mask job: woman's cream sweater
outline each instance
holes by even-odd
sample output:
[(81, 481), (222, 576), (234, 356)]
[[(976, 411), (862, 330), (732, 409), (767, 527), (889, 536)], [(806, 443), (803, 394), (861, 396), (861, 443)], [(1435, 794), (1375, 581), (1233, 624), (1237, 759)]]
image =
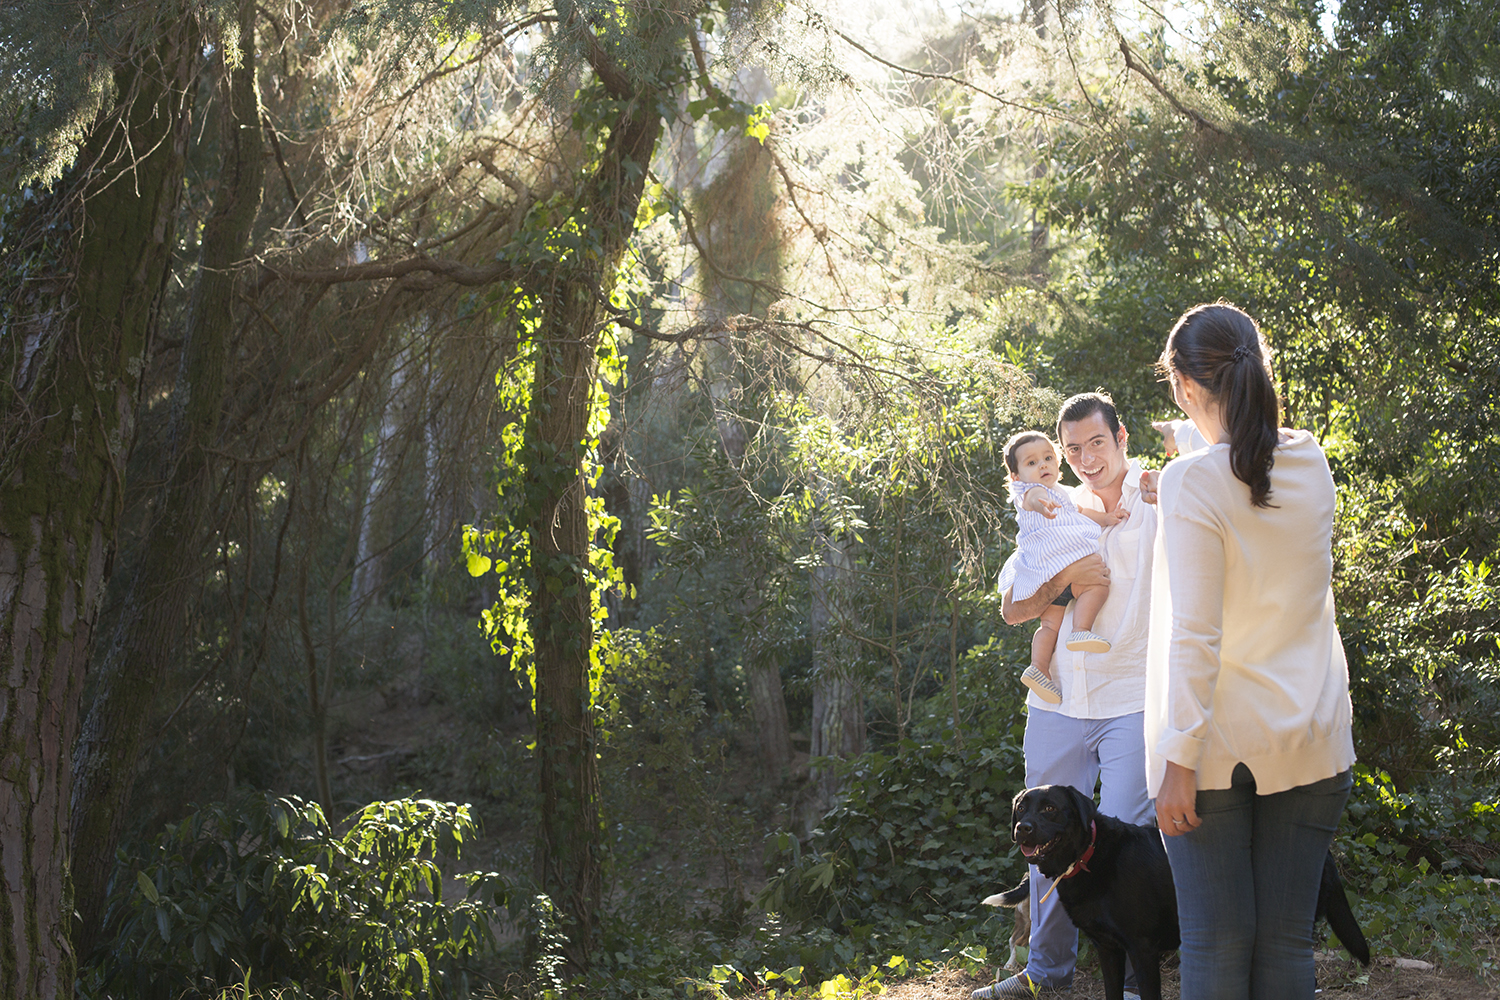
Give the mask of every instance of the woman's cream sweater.
[(1226, 443), (1174, 459), (1162, 473), (1147, 661), (1145, 729), (1149, 794), (1158, 795), (1167, 759), (1196, 771), (1198, 789), (1228, 789), (1234, 765), (1243, 761), (1255, 776), (1258, 794), (1270, 794), (1335, 775), (1354, 763), (1347, 667), (1333, 612), (1331, 541), (1336, 495), (1328, 464), (1316, 440), (1306, 431), (1284, 431), (1271, 474), (1271, 508), (1251, 507), (1248, 486), (1233, 476)]

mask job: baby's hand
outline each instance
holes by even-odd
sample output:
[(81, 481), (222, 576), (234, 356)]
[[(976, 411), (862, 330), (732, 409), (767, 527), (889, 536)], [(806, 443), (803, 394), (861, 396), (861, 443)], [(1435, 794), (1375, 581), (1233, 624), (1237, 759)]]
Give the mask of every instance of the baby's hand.
[(1119, 508), (1105, 513), (1105, 517), (1109, 525), (1118, 524), (1127, 520), (1130, 516), (1129, 511), (1123, 508)]
[(1049, 519), (1055, 519), (1055, 512), (1061, 505), (1052, 500), (1044, 489), (1033, 489), (1028, 491), (1023, 503), (1023, 508), (1041, 514)]

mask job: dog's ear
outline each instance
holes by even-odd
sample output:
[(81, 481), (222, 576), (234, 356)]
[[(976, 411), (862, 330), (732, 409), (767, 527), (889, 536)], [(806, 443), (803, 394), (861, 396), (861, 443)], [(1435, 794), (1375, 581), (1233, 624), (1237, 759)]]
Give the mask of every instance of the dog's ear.
[(1066, 786), (1071, 797), (1073, 806), (1082, 825), (1086, 826), (1093, 821), (1097, 813), (1095, 804), (1091, 796), (1084, 793), (1072, 786)]

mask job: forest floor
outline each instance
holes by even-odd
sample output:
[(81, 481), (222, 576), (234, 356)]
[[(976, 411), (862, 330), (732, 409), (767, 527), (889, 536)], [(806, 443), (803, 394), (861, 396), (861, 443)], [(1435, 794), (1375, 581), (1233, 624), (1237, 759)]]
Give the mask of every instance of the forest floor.
[[(1491, 985), (1464, 970), (1432, 967), (1426, 963), (1415, 963), (1428, 968), (1399, 967), (1395, 958), (1377, 957), (1369, 969), (1363, 969), (1346, 957), (1319, 957), (1318, 976), (1321, 986), (1320, 997), (1346, 997), (1373, 1000), (1500, 1000), (1500, 993)], [(989, 983), (955, 969), (947, 969), (926, 977), (887, 983), (889, 1000), (968, 1000), (971, 991)], [(1096, 970), (1080, 969), (1070, 992), (1056, 994), (1062, 1000), (1103, 1000), (1105, 994)], [(1178, 1000), (1180, 995), (1177, 968), (1165, 968), (1163, 972), (1163, 1000)]]

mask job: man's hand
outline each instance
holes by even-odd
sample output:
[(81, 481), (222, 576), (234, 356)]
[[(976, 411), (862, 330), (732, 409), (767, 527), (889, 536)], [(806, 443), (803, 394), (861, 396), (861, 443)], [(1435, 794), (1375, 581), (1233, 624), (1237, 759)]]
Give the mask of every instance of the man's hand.
[(1049, 519), (1055, 519), (1057, 510), (1061, 505), (1051, 499), (1045, 489), (1039, 488), (1028, 490), (1022, 504), (1023, 509), (1042, 514)]
[(1155, 805), (1160, 832), (1165, 836), (1178, 836), (1197, 828), (1202, 822), (1196, 812), (1196, 771), (1168, 760), (1162, 785), (1158, 793)]
[(1109, 571), (1102, 558), (1096, 553), (1082, 558), (1070, 564), (1050, 580), (1046, 581), (1033, 595), (1013, 603), (1009, 589), (1002, 596), (1002, 618), (1009, 625), (1017, 625), (1038, 618), (1069, 584), (1075, 587), (1102, 586), (1108, 585)]
[(1141, 494), (1141, 498), (1144, 502), (1155, 505), (1158, 501), (1158, 486), (1160, 478), (1160, 472), (1156, 470), (1147, 470), (1142, 472), (1139, 489)]
[(1110, 572), (1102, 557), (1096, 553), (1084, 557), (1066, 566), (1054, 579), (1065, 587), (1070, 585), (1074, 587), (1076, 593), (1079, 589), (1094, 586), (1107, 586), (1109, 582)]

